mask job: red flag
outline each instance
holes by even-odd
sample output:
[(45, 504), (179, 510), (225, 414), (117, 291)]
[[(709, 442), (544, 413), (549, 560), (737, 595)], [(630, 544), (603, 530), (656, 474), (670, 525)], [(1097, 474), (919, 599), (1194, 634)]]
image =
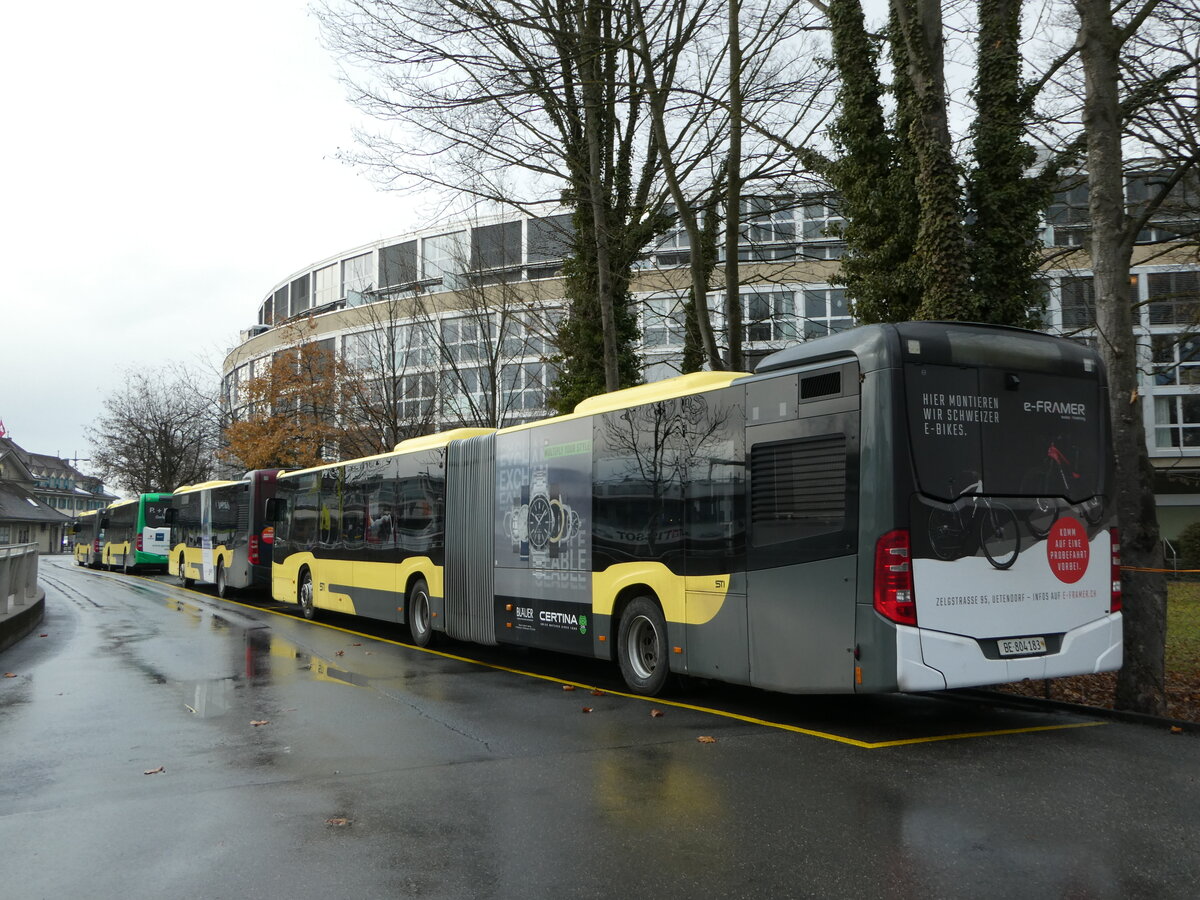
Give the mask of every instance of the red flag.
[(0, 438), (6, 437), (7, 435), (2, 419), (0, 419)]

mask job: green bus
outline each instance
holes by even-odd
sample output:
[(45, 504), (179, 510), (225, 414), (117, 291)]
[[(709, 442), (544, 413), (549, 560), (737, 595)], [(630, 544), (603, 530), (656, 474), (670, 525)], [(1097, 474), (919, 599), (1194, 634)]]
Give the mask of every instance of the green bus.
[(168, 519), (172, 495), (168, 493), (144, 493), (133, 499), (115, 502), (101, 512), (97, 541), (99, 548), (99, 564), (106, 568), (129, 572), (138, 567), (149, 566), (166, 570), (171, 543)]

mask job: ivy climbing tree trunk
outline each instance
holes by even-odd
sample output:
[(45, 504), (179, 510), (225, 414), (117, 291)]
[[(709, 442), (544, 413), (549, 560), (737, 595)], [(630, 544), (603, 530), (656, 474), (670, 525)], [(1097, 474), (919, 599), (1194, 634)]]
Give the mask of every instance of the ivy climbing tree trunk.
[(924, 319), (978, 319), (971, 293), (965, 238), (961, 223), (962, 215), (958, 169), (954, 161), (947, 116), (942, 43), (943, 32), (940, 0), (891, 0), (898, 38), (902, 42), (915, 108), (912, 123), (912, 139), (918, 164), (917, 192), (920, 203), (920, 220), (915, 250), (920, 262), (923, 298), (915, 316)]

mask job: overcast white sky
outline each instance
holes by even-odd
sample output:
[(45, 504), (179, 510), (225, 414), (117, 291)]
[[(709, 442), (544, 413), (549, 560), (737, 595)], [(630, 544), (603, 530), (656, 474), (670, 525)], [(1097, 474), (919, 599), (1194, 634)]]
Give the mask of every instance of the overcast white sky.
[(174, 358), (219, 361), (257, 314), (257, 305), (276, 281), (332, 253), (415, 227), (412, 199), (380, 191), (335, 156), (352, 142), (351, 128), (362, 119), (348, 103), (305, 0), (221, 0), (182, 6), (150, 0), (63, 0), (54, 4), (21, 3), (6, 8), (0, 64), (3, 138), (0, 142), (0, 245), (9, 287), (0, 294), (0, 417), (11, 437), (30, 452), (89, 456), (85, 434), (105, 398), (120, 388), (122, 370), (133, 365), (156, 368)]

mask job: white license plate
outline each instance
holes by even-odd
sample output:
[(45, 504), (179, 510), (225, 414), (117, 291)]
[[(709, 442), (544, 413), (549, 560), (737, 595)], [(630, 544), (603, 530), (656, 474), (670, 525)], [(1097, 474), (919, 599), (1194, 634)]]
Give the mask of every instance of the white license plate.
[(998, 640), (999, 655), (1006, 656), (1022, 655), (1047, 652), (1045, 638), (1039, 636)]

